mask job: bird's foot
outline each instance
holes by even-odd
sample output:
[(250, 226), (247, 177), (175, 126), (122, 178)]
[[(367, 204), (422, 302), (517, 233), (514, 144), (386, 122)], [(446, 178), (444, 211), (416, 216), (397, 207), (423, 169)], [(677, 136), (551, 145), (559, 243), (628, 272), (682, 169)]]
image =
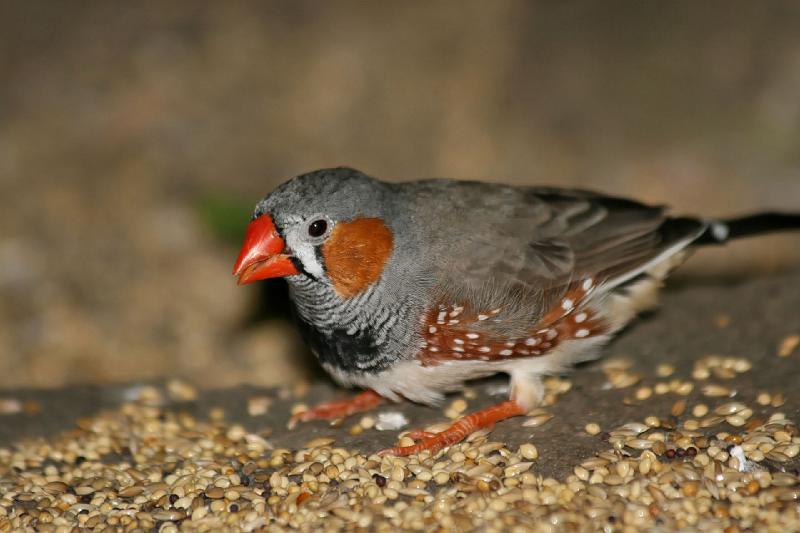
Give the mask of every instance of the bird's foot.
[(315, 420), (328, 420), (342, 418), (357, 413), (369, 410), (383, 403), (384, 399), (379, 394), (372, 390), (367, 390), (349, 399), (326, 402), (317, 405), (305, 411), (295, 414), (289, 421), (289, 428), (293, 427), (300, 421), (304, 422)]
[(524, 414), (525, 410), (518, 405), (514, 400), (509, 400), (465, 416), (457, 420), (444, 431), (433, 434), (420, 430), (411, 431), (408, 436), (418, 441), (415, 445), (390, 448), (380, 451), (378, 455), (385, 455), (406, 456), (424, 451), (428, 451), (433, 454), (446, 447), (461, 441), (470, 434), (481, 429), (493, 426), (497, 422), (515, 416)]

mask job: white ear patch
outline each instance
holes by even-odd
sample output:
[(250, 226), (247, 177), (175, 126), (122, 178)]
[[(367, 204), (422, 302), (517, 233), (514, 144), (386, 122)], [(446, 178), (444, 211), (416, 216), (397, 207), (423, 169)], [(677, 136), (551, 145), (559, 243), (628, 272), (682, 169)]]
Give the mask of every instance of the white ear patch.
[[(297, 228), (287, 232), (286, 239), (287, 246), (302, 265), (304, 270), (317, 279), (322, 279), (324, 275), (324, 268), (317, 256), (314, 245), (305, 241), (299, 237)], [(302, 226), (299, 231), (302, 231)]]

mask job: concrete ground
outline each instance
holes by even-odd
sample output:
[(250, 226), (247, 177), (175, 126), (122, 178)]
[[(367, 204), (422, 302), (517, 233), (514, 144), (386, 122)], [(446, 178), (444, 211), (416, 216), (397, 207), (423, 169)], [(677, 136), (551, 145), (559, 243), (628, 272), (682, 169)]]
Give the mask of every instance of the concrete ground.
[[(714, 376), (695, 383), (694, 389), (687, 397), (689, 407), (702, 402), (712, 407), (728, 400), (724, 398), (703, 398), (702, 385), (713, 382), (733, 389), (736, 399), (754, 408), (757, 417), (763, 408), (754, 401), (760, 391), (786, 394), (786, 403), (780, 408), (792, 422), (800, 419), (800, 402), (796, 391), (800, 373), (800, 348), (787, 358), (776, 355), (783, 338), (800, 332), (800, 270), (772, 277), (746, 281), (733, 286), (716, 286), (696, 283), (667, 289), (660, 309), (637, 321), (608, 347), (603, 360), (581, 366), (568, 377), (573, 386), (547, 409), (555, 418), (539, 428), (522, 427), (523, 417), (498, 423), (492, 438), (514, 446), (533, 441), (539, 449), (538, 473), (563, 478), (579, 460), (608, 447), (601, 436), (589, 436), (583, 429), (588, 422), (597, 422), (604, 431), (630, 421), (641, 421), (648, 415), (668, 417), (672, 404), (681, 397), (673, 393), (654, 394), (645, 400), (623, 401), (634, 396), (636, 388), (677, 378), (690, 380), (694, 362), (708, 355), (744, 357), (752, 363), (752, 369), (728, 380)], [(338, 444), (367, 452), (394, 445), (398, 432), (369, 429), (354, 437), (349, 430), (360, 418), (355, 415), (336, 428), (321, 422), (302, 424), (290, 431), (285, 429), (291, 406), (299, 401), (309, 404), (347, 394), (328, 382), (314, 382), (301, 399), (284, 390), (242, 387), (200, 391), (197, 400), (172, 403), (168, 407), (204, 416), (214, 407), (224, 408), (228, 420), (239, 422), (254, 431), (271, 431), (271, 440), (278, 446), (295, 447), (315, 436), (335, 436)], [(72, 427), (80, 417), (121, 404), (137, 390), (137, 385), (87, 386), (48, 390), (7, 390), (0, 393), (0, 399), (18, 399), (28, 409), (18, 413), (0, 415), (0, 446), (11, 446), (16, 441), (32, 437), (44, 437)], [(624, 389), (610, 388), (602, 369), (603, 361), (624, 357), (634, 361), (633, 372), (642, 373), (642, 382)], [(404, 412), (411, 428), (445, 420), (442, 410), (405, 403), (381, 408)], [(469, 410), (483, 407), (503, 398), (497, 391), (505, 381), (496, 379), (476, 385), (477, 398), (469, 400)], [(266, 415), (248, 415), (248, 399), (258, 395), (275, 398)], [(656, 366), (664, 362), (675, 366), (675, 374), (664, 379), (656, 376)]]

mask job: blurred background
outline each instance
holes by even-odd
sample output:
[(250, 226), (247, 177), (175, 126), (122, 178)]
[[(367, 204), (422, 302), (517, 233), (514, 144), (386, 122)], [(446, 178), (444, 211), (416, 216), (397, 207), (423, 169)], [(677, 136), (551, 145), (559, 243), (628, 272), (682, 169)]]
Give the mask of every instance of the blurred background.
[[(800, 8), (799, 2), (485, 2), (481, 1), (329, 2), (302, 0), (259, 2), (176, 1), (139, 3), (111, 1), (50, 2), (0, 1), (0, 387), (52, 386), (181, 376), (206, 387), (283, 382), (313, 369), (286, 319), (281, 285), (236, 287), (230, 271), (251, 206), (282, 179), (314, 168), (345, 164), (388, 179), (442, 176), (592, 188), (674, 206), (678, 211), (718, 215), (768, 208), (800, 209)], [(797, 238), (777, 235), (695, 255), (675, 283), (728, 283), (798, 267), (800, 260)]]

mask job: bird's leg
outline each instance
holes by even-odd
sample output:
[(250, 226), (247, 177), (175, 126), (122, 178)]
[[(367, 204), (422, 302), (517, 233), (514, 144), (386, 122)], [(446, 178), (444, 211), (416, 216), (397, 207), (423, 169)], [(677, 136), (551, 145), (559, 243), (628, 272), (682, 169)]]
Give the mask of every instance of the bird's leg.
[(299, 421), (326, 420), (341, 418), (352, 414), (369, 410), (383, 403), (384, 398), (372, 390), (366, 390), (351, 398), (340, 400), (321, 403), (307, 410), (293, 416), (289, 423), (291, 427)]
[(433, 454), (445, 447), (460, 442), (470, 434), (481, 429), (493, 426), (496, 422), (527, 412), (513, 400), (509, 400), (465, 416), (457, 420), (449, 427), (443, 431), (432, 435), (425, 432), (412, 432), (411, 434), (421, 437), (417, 443), (410, 446), (396, 447), (383, 450), (378, 454), (385, 455), (406, 456), (424, 451), (428, 451)]

